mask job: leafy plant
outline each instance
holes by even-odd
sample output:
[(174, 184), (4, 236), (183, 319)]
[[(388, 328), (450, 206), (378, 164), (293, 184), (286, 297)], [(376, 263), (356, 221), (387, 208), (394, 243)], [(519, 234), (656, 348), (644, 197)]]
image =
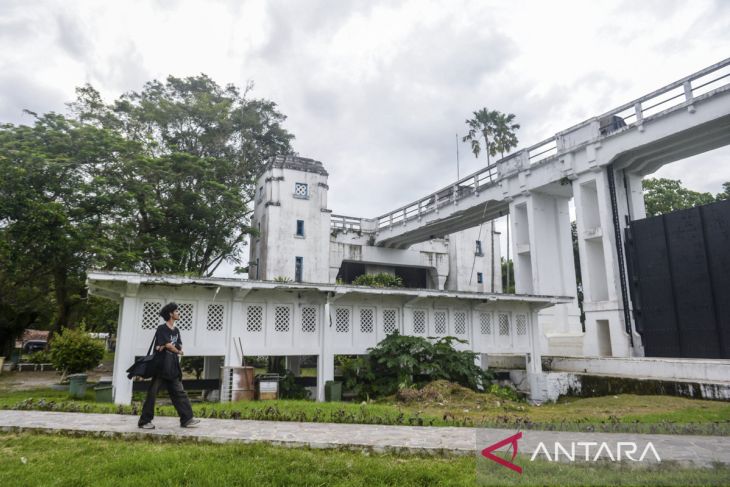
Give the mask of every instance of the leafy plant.
[(431, 381), (441, 379), (457, 383), (474, 390), (479, 389), (491, 379), (491, 374), (475, 364), (476, 353), (468, 350), (459, 351), (454, 348), (454, 343), (466, 343), (454, 337), (444, 337), (433, 342), (426, 338), (401, 335), (396, 331), (384, 339), (374, 348), (369, 349), (368, 355), (354, 358), (341, 357), (341, 369), (345, 383), (345, 388), (352, 391), (360, 398), (378, 397), (393, 394), (399, 389), (413, 385), (422, 385)]
[(281, 282), (283, 283), (292, 282), (292, 279), (288, 277), (284, 276), (277, 276), (273, 278), (274, 283), (275, 282)]
[(514, 401), (520, 401), (521, 399), (519, 395), (513, 388), (501, 386), (497, 384), (493, 384), (488, 388), (488, 392), (502, 399)]
[(377, 274), (364, 274), (359, 276), (351, 282), (355, 285), (358, 285), (376, 287), (405, 287), (401, 277), (386, 273), (379, 273)]
[(74, 329), (66, 328), (60, 334), (56, 335), (51, 344), (51, 360), (55, 368), (63, 373), (64, 375), (84, 372), (98, 365), (104, 356), (104, 347), (99, 341), (91, 338), (83, 327)]
[(288, 369), (279, 382), (280, 399), (310, 399), (310, 392), (306, 387), (296, 383), (294, 374)]
[(29, 362), (35, 364), (43, 364), (51, 362), (51, 355), (49, 351), (38, 351), (32, 354), (31, 354), (29, 358)]

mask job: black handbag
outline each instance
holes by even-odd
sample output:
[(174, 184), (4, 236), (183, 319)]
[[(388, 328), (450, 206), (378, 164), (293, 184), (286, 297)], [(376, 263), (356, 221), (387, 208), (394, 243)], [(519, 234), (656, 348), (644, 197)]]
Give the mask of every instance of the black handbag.
[(159, 364), (159, 354), (151, 352), (155, 343), (155, 336), (153, 338), (146, 356), (136, 358), (135, 362), (127, 371), (129, 380), (135, 377), (145, 378), (150, 378), (156, 375)]

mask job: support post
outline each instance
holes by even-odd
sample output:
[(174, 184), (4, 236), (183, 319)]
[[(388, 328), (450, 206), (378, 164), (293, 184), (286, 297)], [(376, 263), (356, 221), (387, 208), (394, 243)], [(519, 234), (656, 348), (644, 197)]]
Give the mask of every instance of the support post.
[(317, 401), (322, 403), (325, 399), (325, 382), (334, 379), (334, 355), (331, 351), (331, 306), (330, 297), (328, 296), (324, 306), (324, 317), (322, 329), (320, 353), (319, 352), (317, 363)]
[[(114, 403), (116, 404), (127, 405), (131, 404), (132, 396), (132, 381), (127, 378), (126, 370), (134, 361), (134, 351), (135, 345), (133, 341), (135, 337), (134, 331), (137, 302), (137, 296), (125, 296), (120, 305), (120, 312), (117, 333), (117, 346), (115, 352), (114, 366), (112, 380)], [(153, 330), (147, 338), (147, 345), (151, 340), (154, 332)]]

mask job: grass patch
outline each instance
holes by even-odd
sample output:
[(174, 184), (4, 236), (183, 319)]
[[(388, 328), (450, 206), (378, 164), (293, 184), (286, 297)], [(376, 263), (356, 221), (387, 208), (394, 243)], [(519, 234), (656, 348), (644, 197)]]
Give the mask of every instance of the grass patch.
[[(481, 394), (452, 385), (437, 387), (408, 399), (391, 398), (365, 404), (341, 402), (333, 403), (321, 403), (299, 400), (288, 400), (224, 403), (192, 402), (196, 416), (208, 418), (399, 425), (430, 426), (474, 426), (575, 431), (637, 432), (654, 433), (729, 435), (730, 431), (730, 407), (729, 403), (665, 396), (618, 395), (593, 398), (566, 398), (557, 403), (537, 406), (504, 398), (501, 394)], [(140, 414), (144, 393), (135, 393), (132, 406), (119, 406), (107, 403), (95, 403), (93, 390), (89, 386), (84, 400), (70, 400), (66, 391), (39, 389), (24, 391), (0, 391), (0, 409), (26, 409), (97, 413)], [(174, 409), (161, 395), (155, 414), (165, 416), (176, 416)]]
[[(215, 444), (184, 442), (165, 442), (33, 434), (0, 434), (0, 485), (86, 486), (167, 485), (293, 485), (364, 486), (393, 485), (403, 486), (474, 485), (477, 478), (475, 457), (396, 456), (391, 454), (281, 447), (263, 444)], [(521, 463), (526, 466), (524, 475), (518, 476), (506, 471), (488, 469), (482, 485), (633, 485), (723, 485), (730, 476), (730, 470), (725, 466), (712, 469), (685, 468), (668, 464), (653, 470), (629, 470), (611, 465), (599, 465), (589, 468), (545, 462), (527, 462), (522, 458)]]

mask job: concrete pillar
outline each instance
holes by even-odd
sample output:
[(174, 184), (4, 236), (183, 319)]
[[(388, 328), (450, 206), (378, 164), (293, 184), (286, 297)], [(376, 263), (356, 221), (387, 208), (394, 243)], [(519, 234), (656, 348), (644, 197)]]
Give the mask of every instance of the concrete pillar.
[[(583, 354), (593, 356), (605, 355), (616, 356), (632, 356), (628, 334), (625, 331), (623, 307), (616, 241), (607, 172), (603, 170), (583, 174), (573, 183), (575, 202), (578, 239), (584, 297), (584, 309), (586, 320), (586, 333)], [(626, 214), (627, 195), (624, 189), (623, 177), (616, 179), (616, 200), (619, 206), (619, 215)], [(641, 215), (643, 207), (643, 196), (640, 201), (634, 191), (632, 201), (637, 210)], [(625, 222), (620, 221), (621, 228), (625, 227)], [(633, 178), (634, 185), (641, 182)]]
[[(126, 371), (134, 362), (134, 347), (135, 331), (134, 327), (139, 324), (135, 318), (137, 313), (137, 300), (136, 296), (125, 296), (120, 305), (120, 310), (117, 331), (117, 343), (112, 380), (114, 403), (117, 404), (127, 405), (131, 404), (132, 396), (132, 380), (128, 379)], [(151, 341), (155, 331), (153, 329), (146, 338), (146, 347)]]
[(317, 401), (322, 402), (325, 400), (325, 392), (324, 388), (326, 381), (334, 380), (334, 355), (331, 351), (331, 322), (332, 324), (330, 297), (328, 297), (324, 305), (324, 317), (321, 336), (321, 344), (320, 351), (317, 362)]
[(530, 294), (572, 296), (576, 299), (571, 303), (558, 305), (540, 313), (541, 327), (544, 333), (539, 337), (544, 352), (573, 355), (582, 353), (582, 333), (577, 296), (568, 197), (542, 193), (533, 192), (516, 198), (510, 204), (512, 243), (516, 290), (517, 294)]
[(542, 335), (540, 328), (540, 321), (539, 313), (534, 309), (530, 314), (530, 322), (528, 328), (528, 338), (530, 346), (530, 352), (526, 357), (526, 370), (530, 393), (529, 394), (529, 400), (534, 403), (541, 403), (547, 400), (546, 377), (542, 369), (542, 359), (540, 339)]
[[(242, 345), (244, 356), (246, 352), (246, 344), (242, 337), (242, 324), (233, 317), (244, 317), (244, 300), (250, 291), (244, 290), (234, 290), (232, 294), (231, 310), (226, 321), (226, 331), (225, 335), (226, 345), (226, 354), (223, 358), (223, 366), (238, 366), (242, 365), (242, 358), (240, 348)], [(239, 338), (241, 341), (239, 345)]]

